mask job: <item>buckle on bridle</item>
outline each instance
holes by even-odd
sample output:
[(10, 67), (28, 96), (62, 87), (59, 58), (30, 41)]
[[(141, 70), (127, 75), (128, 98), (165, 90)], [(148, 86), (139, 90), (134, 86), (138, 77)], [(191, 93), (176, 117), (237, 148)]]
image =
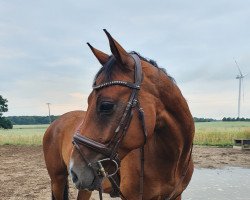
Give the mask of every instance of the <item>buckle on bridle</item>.
[(137, 104), (138, 106), (138, 102), (140, 102), (136, 99), (133, 99), (132, 105), (133, 109)]
[[(99, 167), (98, 171), (99, 175), (103, 176), (101, 177), (106, 177), (108, 178), (113, 176), (118, 172), (119, 168), (119, 167), (118, 163), (114, 160), (109, 158), (104, 158), (106, 159), (102, 159), (98, 161), (97, 160), (98, 169)], [(109, 174), (105, 169), (102, 164), (102, 162), (106, 162), (104, 161), (109, 161), (113, 162), (115, 167), (115, 171), (113, 173)]]

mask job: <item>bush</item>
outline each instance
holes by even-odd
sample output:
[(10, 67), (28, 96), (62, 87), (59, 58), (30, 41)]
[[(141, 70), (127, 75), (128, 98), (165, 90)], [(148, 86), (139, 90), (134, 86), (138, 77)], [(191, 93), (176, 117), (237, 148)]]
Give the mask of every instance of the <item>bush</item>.
[(0, 128), (8, 129), (12, 129), (13, 127), (13, 126), (10, 120), (9, 120), (4, 117), (0, 117)]

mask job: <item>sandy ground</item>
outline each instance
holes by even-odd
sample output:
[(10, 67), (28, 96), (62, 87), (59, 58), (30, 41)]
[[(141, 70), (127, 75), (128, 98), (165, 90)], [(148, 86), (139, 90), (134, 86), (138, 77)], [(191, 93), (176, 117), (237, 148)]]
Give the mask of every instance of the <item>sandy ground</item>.
[[(28, 147), (6, 146), (0, 146), (0, 199), (6, 200), (27, 199), (37, 199), (41, 200), (50, 199), (51, 194), (50, 191), (50, 181), (44, 164), (42, 147)], [(225, 148), (203, 147), (195, 146), (193, 152), (195, 167), (198, 168), (209, 168), (238, 167), (250, 168), (250, 151), (243, 151), (230, 148)], [(70, 190), (70, 199), (75, 199), (77, 191), (71, 185)], [(95, 193), (91, 199), (98, 199)], [(107, 196), (105, 199), (109, 199)]]

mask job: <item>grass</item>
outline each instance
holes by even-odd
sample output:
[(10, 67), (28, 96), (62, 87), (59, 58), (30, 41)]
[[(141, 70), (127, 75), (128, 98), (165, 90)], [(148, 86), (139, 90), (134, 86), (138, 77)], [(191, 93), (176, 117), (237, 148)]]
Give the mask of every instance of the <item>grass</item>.
[[(233, 146), (233, 139), (248, 138), (250, 139), (250, 122), (200, 122), (195, 124), (196, 128), (196, 131), (194, 140), (194, 144), (198, 145), (221, 146)], [(8, 130), (0, 129), (0, 145), (41, 145), (42, 141), (43, 135), (49, 125), (16, 125), (12, 130)]]
[(196, 134), (195, 132), (194, 144), (200, 145), (219, 146), (233, 146), (234, 140), (235, 139), (239, 139), (243, 138), (246, 139), (250, 139), (250, 122), (200, 122), (195, 124)]
[(41, 145), (42, 143), (43, 134), (44, 134), (46, 130), (49, 125), (14, 125), (13, 129), (8, 130), (0, 129), (0, 145)]

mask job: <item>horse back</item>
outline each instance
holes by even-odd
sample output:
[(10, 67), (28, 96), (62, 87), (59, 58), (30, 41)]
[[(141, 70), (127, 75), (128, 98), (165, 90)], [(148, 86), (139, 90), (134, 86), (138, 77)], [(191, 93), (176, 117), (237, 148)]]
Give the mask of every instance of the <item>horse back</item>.
[(66, 113), (52, 123), (48, 128), (45, 133), (43, 139), (43, 148), (45, 161), (47, 168), (49, 174), (51, 178), (58, 175), (64, 175), (69, 170), (67, 170), (69, 162), (71, 152), (73, 147), (72, 144), (72, 138), (74, 134), (83, 121), (85, 113), (84, 111), (74, 111)]

